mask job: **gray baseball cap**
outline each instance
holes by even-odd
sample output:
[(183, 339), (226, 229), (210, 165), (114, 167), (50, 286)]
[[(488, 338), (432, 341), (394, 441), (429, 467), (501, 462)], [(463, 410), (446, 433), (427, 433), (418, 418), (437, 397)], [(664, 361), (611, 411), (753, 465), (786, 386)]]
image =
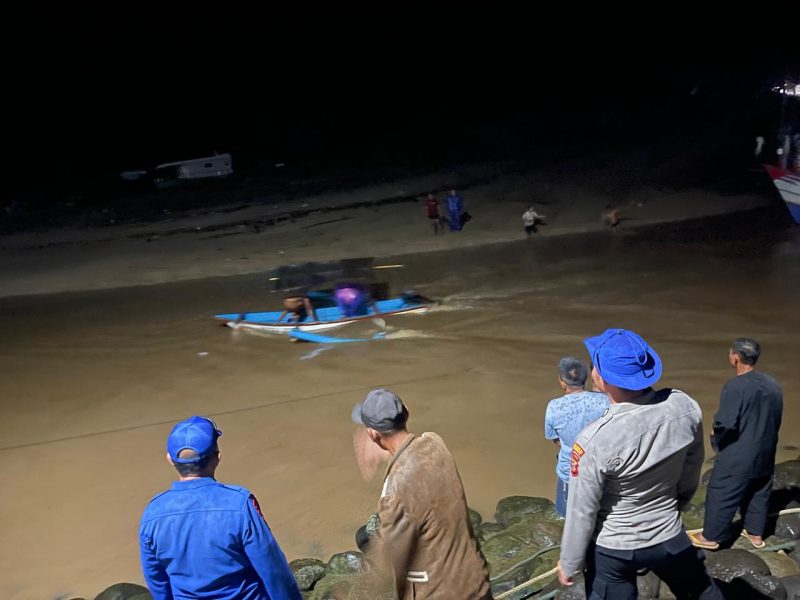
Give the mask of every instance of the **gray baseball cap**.
[(380, 432), (385, 432), (402, 428), (405, 424), (404, 405), (400, 397), (388, 390), (379, 388), (369, 392), (363, 401), (355, 406), (352, 412), (352, 419), (354, 423), (362, 425)]

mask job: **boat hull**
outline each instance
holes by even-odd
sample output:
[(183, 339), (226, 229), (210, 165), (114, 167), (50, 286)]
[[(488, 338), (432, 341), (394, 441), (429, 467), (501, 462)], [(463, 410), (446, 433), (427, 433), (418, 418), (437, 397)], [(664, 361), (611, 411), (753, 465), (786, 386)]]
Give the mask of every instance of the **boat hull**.
[(300, 323), (286, 318), (280, 322), (281, 311), (243, 313), (230, 313), (214, 315), (215, 319), (225, 322), (227, 326), (232, 328), (274, 333), (287, 333), (291, 331), (316, 332), (330, 330), (351, 324), (390, 316), (406, 314), (423, 314), (429, 310), (429, 306), (418, 303), (409, 303), (402, 299), (391, 299), (375, 302), (376, 311), (352, 317), (343, 317), (340, 310), (335, 307), (329, 307), (316, 309), (318, 319), (314, 321), (308, 317)]
[(791, 215), (796, 223), (800, 224), (800, 174), (781, 168), (769, 165), (764, 165), (767, 171), (787, 206)]

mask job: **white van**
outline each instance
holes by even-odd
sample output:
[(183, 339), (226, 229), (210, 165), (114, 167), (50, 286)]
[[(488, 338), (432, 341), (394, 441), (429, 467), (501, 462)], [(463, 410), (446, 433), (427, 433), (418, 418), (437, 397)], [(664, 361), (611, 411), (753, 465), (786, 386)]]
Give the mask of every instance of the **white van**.
[(188, 180), (223, 177), (233, 174), (232, 158), (229, 153), (224, 153), (202, 158), (171, 162), (157, 165), (152, 172), (153, 180), (156, 187), (164, 187)]

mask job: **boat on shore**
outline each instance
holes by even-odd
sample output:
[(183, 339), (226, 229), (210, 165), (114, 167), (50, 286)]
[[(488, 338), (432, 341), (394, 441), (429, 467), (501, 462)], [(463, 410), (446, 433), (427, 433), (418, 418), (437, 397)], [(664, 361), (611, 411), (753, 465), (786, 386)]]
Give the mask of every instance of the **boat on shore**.
[(420, 296), (410, 295), (377, 301), (363, 313), (350, 317), (344, 316), (338, 306), (315, 308), (316, 320), (308, 314), (301, 322), (296, 321), (293, 314), (280, 311), (237, 313), (225, 313), (214, 315), (214, 319), (222, 321), (230, 328), (264, 332), (288, 334), (290, 332), (314, 332), (330, 330), (354, 323), (362, 322), (399, 315), (414, 314), (423, 314), (429, 310), (430, 303)]
[(775, 166), (769, 165), (764, 165), (774, 184), (778, 190), (788, 209), (795, 222), (800, 224), (800, 173)]

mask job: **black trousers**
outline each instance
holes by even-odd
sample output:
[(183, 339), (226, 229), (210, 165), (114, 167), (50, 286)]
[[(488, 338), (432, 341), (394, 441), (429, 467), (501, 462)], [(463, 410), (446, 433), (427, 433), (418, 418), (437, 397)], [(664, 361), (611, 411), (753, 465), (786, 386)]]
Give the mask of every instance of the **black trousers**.
[(681, 532), (678, 536), (650, 547), (632, 550), (616, 550), (593, 545), (589, 550), (587, 558), (586, 591), (588, 600), (635, 600), (638, 596), (636, 581), (637, 571), (643, 568), (651, 569), (671, 590), (678, 600), (723, 600), (723, 596), (705, 569), (703, 552), (692, 546), (685, 532)]
[(725, 468), (718, 465), (712, 472), (707, 488), (703, 534), (707, 540), (721, 542), (727, 541), (731, 536), (730, 529), (737, 509), (743, 517), (743, 526), (750, 534), (764, 536), (767, 519), (770, 495), (772, 487), (772, 475), (753, 477), (728, 472)]

